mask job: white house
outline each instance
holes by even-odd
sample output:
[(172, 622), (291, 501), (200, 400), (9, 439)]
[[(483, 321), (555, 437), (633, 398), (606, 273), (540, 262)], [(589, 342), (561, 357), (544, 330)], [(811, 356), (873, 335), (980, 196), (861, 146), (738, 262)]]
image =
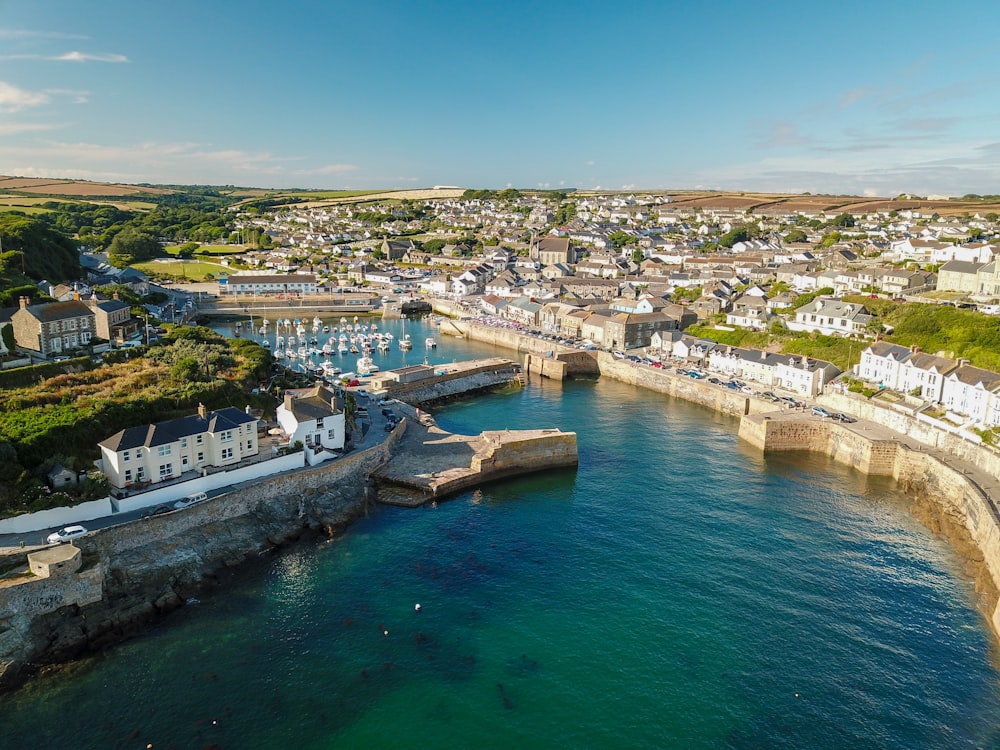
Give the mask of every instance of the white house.
[(200, 404), (197, 414), (160, 423), (127, 428), (98, 443), (102, 454), (101, 469), (113, 487), (121, 489), (137, 484), (154, 483), (174, 479), (189, 471), (196, 471), (207, 467), (230, 466), (258, 454), (257, 418), (245, 411), (231, 407), (209, 412)]
[(972, 366), (965, 360), (959, 360), (958, 366), (944, 377), (941, 400), (942, 404), (950, 411), (967, 416), (971, 420), (980, 424), (991, 426), (998, 424), (996, 420), (1000, 409), (998, 394), (1000, 387), (1000, 374)]
[(878, 384), (889, 389), (898, 390), (901, 364), (914, 353), (907, 347), (878, 340), (862, 352), (860, 363), (857, 367), (858, 376), (869, 382)]
[(922, 352), (916, 349), (900, 366), (900, 374), (897, 389), (906, 393), (912, 393), (932, 402), (937, 402), (941, 401), (945, 377), (958, 367), (956, 362), (952, 360)]
[(864, 335), (867, 331), (867, 324), (871, 321), (872, 317), (864, 306), (827, 297), (820, 297), (796, 310), (795, 321), (789, 320), (787, 325), (790, 330), (815, 332), (831, 335), (847, 336), (857, 334)]
[(310, 388), (285, 390), (283, 403), (276, 408), (276, 420), (291, 444), (301, 442), (304, 448), (306, 462), (311, 466), (336, 457), (335, 451), (342, 451), (345, 443), (346, 429), (343, 403), (334, 392), (320, 384)]

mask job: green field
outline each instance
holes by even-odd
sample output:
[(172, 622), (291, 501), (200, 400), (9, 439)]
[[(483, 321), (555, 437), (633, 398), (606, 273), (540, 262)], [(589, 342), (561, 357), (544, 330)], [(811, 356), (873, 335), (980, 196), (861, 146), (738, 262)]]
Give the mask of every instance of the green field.
[(228, 275), (232, 270), (220, 264), (196, 260), (169, 262), (149, 261), (133, 264), (133, 267), (153, 278), (187, 279), (194, 281), (205, 281), (208, 274), (212, 274), (216, 278), (221, 275)]

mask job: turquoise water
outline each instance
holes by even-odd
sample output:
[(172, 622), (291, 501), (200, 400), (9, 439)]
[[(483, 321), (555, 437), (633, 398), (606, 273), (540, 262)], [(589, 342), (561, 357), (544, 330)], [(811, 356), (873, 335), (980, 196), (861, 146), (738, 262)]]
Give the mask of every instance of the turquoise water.
[[(276, 555), (226, 588), (174, 613), (158, 628), (66, 672), (43, 678), (0, 702), (0, 747), (154, 748), (552, 748), (944, 748), (1000, 746), (1000, 691), (992, 646), (971, 583), (962, 577), (957, 557), (911, 518), (896, 487), (808, 454), (767, 459), (735, 438), (735, 420), (611, 381), (560, 384), (542, 380), (519, 392), (449, 405), (437, 414), (440, 425), (459, 432), (555, 425), (579, 432), (581, 467), (489, 485), (431, 509), (379, 509), (334, 541), (308, 543)], [(463, 352), (493, 353), (454, 342)]]

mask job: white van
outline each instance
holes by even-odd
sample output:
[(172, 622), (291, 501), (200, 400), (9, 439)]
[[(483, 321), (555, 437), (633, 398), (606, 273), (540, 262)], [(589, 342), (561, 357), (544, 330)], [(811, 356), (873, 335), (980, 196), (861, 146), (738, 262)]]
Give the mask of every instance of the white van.
[(184, 497), (173, 503), (173, 509), (183, 509), (204, 501), (207, 500), (207, 494), (204, 492), (197, 492)]

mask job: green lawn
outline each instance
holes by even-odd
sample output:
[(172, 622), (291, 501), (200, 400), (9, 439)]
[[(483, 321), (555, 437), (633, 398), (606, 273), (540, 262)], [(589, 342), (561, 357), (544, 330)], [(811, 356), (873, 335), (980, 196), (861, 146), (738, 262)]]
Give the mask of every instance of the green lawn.
[(212, 274), (215, 277), (232, 273), (230, 269), (220, 264), (196, 260), (185, 261), (165, 262), (151, 261), (136, 263), (131, 266), (153, 278), (164, 277), (175, 279), (181, 279), (186, 278), (193, 281), (205, 281), (208, 274)]

